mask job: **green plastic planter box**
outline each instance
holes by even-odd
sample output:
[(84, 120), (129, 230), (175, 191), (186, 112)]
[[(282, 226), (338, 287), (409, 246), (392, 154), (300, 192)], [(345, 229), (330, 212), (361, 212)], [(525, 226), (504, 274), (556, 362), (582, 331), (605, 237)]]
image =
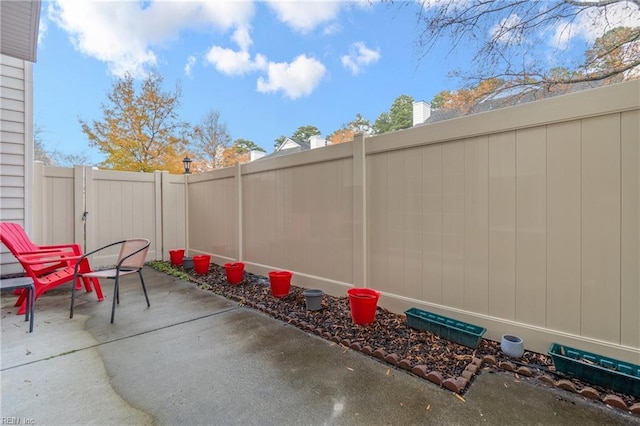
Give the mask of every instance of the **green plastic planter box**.
[(459, 321), (416, 308), (411, 308), (405, 312), (408, 326), (413, 328), (430, 332), (440, 337), (468, 347), (476, 348), (487, 329), (477, 326)]
[(547, 354), (552, 357), (556, 370), (589, 383), (602, 386), (616, 391), (640, 398), (640, 365), (633, 364), (587, 352), (552, 342)]

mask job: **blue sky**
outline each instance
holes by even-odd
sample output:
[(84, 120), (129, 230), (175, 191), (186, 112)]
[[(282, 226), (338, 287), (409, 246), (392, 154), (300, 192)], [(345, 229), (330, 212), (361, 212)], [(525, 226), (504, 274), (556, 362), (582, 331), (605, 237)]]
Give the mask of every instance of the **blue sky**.
[(472, 59), (472, 52), (461, 49), (449, 56), (446, 41), (421, 60), (415, 48), (418, 32), (415, 2), (388, 4), (365, 1), (263, 1), (81, 1), (43, 1), (37, 61), (34, 66), (34, 117), (46, 148), (68, 154), (85, 154), (92, 165), (102, 160), (102, 154), (89, 146), (78, 122), (79, 117), (89, 122), (102, 119), (101, 105), (105, 103), (114, 79), (126, 72), (139, 77), (152, 70), (164, 76), (164, 90), (173, 90), (179, 83), (182, 91), (180, 117), (195, 125), (210, 111), (217, 111), (233, 139), (249, 139), (271, 153), (275, 138), (291, 135), (299, 126), (315, 125), (325, 138), (360, 114), (373, 123), (380, 113), (388, 111), (394, 99), (404, 94), (426, 102), (442, 90), (456, 90), (462, 83), (448, 77), (449, 73)]

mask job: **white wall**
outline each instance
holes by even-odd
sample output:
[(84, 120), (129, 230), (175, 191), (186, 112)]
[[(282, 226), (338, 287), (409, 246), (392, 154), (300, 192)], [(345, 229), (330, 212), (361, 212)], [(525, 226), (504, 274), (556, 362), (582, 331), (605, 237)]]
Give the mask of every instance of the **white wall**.
[[(33, 88), (32, 63), (2, 55), (0, 55), (0, 221), (10, 221), (19, 223), (30, 233), (32, 225), (31, 216), (31, 201), (33, 162), (33, 99), (32, 92)], [(1, 256), (2, 274), (20, 273), (23, 269), (17, 264), (6, 248), (2, 245), (0, 249)]]

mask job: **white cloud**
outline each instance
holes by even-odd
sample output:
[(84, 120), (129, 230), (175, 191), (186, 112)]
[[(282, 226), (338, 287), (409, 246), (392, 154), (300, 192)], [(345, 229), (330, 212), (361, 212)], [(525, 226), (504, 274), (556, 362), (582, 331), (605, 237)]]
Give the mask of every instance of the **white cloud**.
[(82, 53), (107, 63), (109, 69), (114, 75), (122, 76), (126, 71), (137, 77), (144, 74), (157, 63), (156, 49), (176, 38), (181, 30), (188, 28), (214, 27), (224, 29), (235, 27), (243, 28), (254, 14), (253, 2), (167, 1), (155, 1), (144, 4), (140, 2), (59, 0), (48, 5), (48, 17), (61, 28), (67, 32), (76, 49)]
[(249, 49), (253, 42), (249, 33), (249, 28), (245, 26), (236, 29), (232, 37), (233, 41), (237, 43), (241, 50), (245, 51)]
[(337, 23), (333, 23), (328, 25), (323, 29), (323, 35), (333, 35), (338, 33), (342, 31), (342, 25), (341, 25)]
[(206, 55), (206, 60), (215, 66), (218, 71), (228, 75), (242, 75), (253, 71), (267, 68), (267, 62), (265, 56), (258, 54), (252, 61), (250, 54), (246, 51), (235, 51), (231, 49), (213, 46)]
[(300, 55), (290, 63), (269, 63), (267, 78), (259, 77), (257, 83), (257, 90), (262, 93), (268, 93), (281, 91), (289, 98), (294, 99), (311, 94), (326, 73), (326, 69), (323, 64), (318, 61), (314, 58), (304, 55)]
[(48, 30), (48, 25), (46, 21), (47, 20), (41, 19), (39, 23), (38, 36), (38, 45), (41, 45), (43, 42), (45, 37)]
[(552, 45), (564, 49), (575, 38), (580, 38), (590, 43), (592, 43), (606, 31), (619, 26), (632, 27), (640, 26), (640, 16), (637, 12), (637, 6), (633, 5), (626, 3), (618, 3), (610, 5), (605, 8), (592, 8), (586, 13), (579, 15), (577, 19), (573, 21), (561, 21), (553, 30), (553, 36), (550, 41)]
[[(201, 18), (204, 22), (213, 24), (219, 28), (226, 29), (238, 26), (244, 26), (251, 20), (254, 14), (255, 10), (253, 2), (249, 1), (223, 1), (199, 0), (194, 2), (203, 8), (197, 12), (202, 12)], [(193, 0), (181, 1), (172, 0), (167, 2), (175, 4), (179, 7), (183, 7), (184, 4), (190, 4)]]
[(560, 49), (566, 49), (571, 40), (577, 35), (576, 31), (577, 27), (576, 27), (569, 22), (564, 20), (558, 23), (552, 30), (553, 34), (549, 41), (549, 44)]
[(293, 1), (269, 0), (268, 4), (275, 12), (279, 20), (300, 33), (307, 33), (321, 24), (333, 20), (338, 14), (341, 8), (348, 4), (348, 2), (344, 2), (321, 0)]
[(187, 58), (187, 62), (184, 68), (184, 71), (185, 75), (190, 76), (191, 76), (191, 72), (193, 67), (194, 66), (196, 61), (196, 57), (194, 56), (190, 56)]
[[(162, 49), (178, 38), (183, 30), (215, 30), (229, 31), (231, 41), (237, 45), (237, 50), (220, 46), (212, 46), (203, 58), (220, 72), (229, 75), (241, 75), (253, 72), (266, 72), (257, 82), (257, 90), (262, 93), (283, 92), (285, 96), (293, 99), (311, 94), (327, 72), (325, 66), (314, 58), (302, 54), (289, 63), (270, 63), (264, 55), (249, 53), (253, 43), (251, 36), (251, 24), (255, 11), (255, 4), (251, 1), (173, 0), (169, 1), (155, 0), (145, 1), (55, 0), (48, 4), (48, 19), (67, 33), (76, 50), (105, 63), (112, 74), (120, 77), (128, 72), (135, 78), (142, 77), (158, 64)], [(334, 21), (341, 9), (350, 5), (371, 7), (367, 0), (356, 0), (352, 2), (312, 0), (302, 2), (270, 0), (269, 5), (279, 20), (300, 33), (305, 33), (322, 25), (326, 26), (325, 35), (340, 30), (340, 26)], [(354, 73), (363, 66), (378, 60), (380, 54), (363, 47), (353, 52), (350, 68)], [(190, 76), (197, 61), (197, 56), (189, 56), (184, 66), (185, 75)]]
[(377, 62), (381, 56), (379, 51), (370, 49), (362, 42), (356, 42), (351, 47), (348, 55), (342, 56), (341, 60), (344, 67), (350, 70), (353, 75), (359, 74), (364, 66), (367, 66)]

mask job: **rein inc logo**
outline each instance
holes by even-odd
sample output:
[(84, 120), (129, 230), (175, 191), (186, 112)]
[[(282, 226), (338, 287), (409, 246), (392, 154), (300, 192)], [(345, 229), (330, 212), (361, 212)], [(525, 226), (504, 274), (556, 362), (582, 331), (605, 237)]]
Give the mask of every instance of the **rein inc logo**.
[(4, 425), (34, 425), (36, 424), (35, 420), (30, 418), (14, 417), (2, 417), (1, 420), (1, 424)]

